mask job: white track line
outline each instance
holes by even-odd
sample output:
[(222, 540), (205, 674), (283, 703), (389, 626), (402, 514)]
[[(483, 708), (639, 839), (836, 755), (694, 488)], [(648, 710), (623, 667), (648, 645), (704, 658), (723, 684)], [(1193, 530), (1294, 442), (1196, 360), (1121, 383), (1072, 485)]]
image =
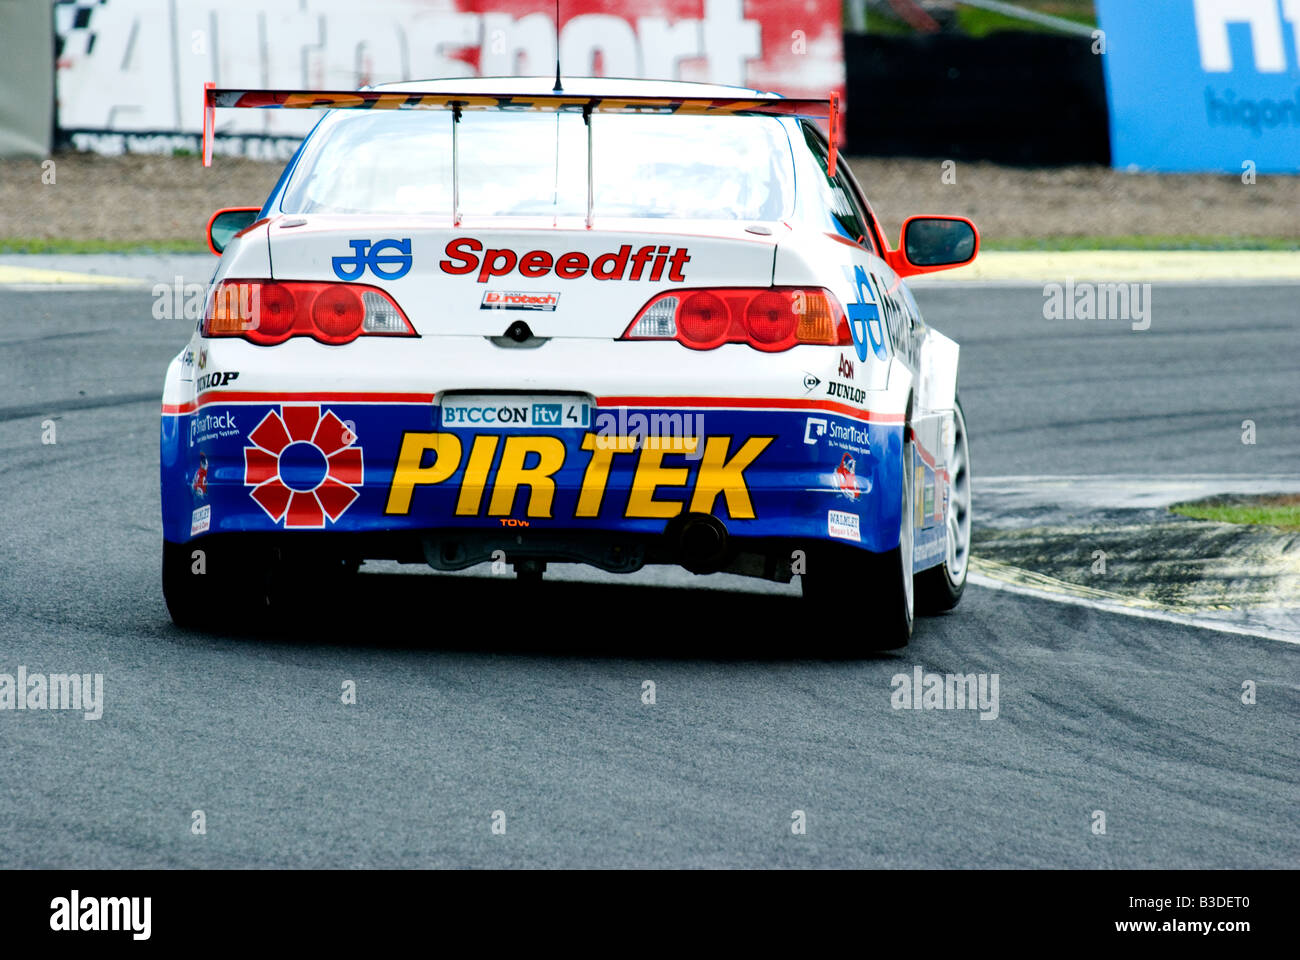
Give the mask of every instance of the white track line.
[(1034, 588), (1001, 580), (971, 571), (968, 575), (969, 582), (977, 586), (1062, 603), (1085, 607), (1105, 612), (1162, 621), (1238, 635), (1256, 637), (1293, 644), (1300, 645), (1300, 637), (1276, 631), (1266, 627), (1244, 627), (1239, 625), (1196, 616), (1130, 606), (1118, 602), (1100, 600)]
[[(1036, 475), (977, 477), (975, 493), (1017, 495), (1036, 500), (1032, 487), (1043, 487), (1060, 507), (1067, 500), (1070, 507), (1105, 506), (1149, 509), (1186, 499), (1223, 492), (1252, 493), (1300, 491), (1300, 478), (1293, 475), (1248, 475), (1235, 476), (1213, 475), (1158, 476), (1109, 475), (1082, 476)], [(1300, 632), (1279, 628), (1238, 607), (1235, 620), (1170, 607), (1142, 598), (1131, 598), (1089, 588), (1007, 564), (983, 561), (977, 556), (972, 558), (969, 580), (978, 586), (1103, 611), (1300, 645)], [(1287, 612), (1291, 606), (1267, 606), (1260, 611), (1266, 615)]]

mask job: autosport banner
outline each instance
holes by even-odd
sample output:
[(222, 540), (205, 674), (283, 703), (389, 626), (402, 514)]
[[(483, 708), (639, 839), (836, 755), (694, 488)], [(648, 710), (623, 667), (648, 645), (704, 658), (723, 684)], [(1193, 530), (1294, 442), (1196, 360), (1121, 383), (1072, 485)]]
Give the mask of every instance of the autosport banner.
[[(100, 153), (199, 151), (202, 142), (202, 85), (209, 80), (221, 87), (351, 89), (370, 83), (464, 76), (553, 75), (558, 47), (553, 3), (533, 0), (318, 0), (273, 4), (258, 0), (60, 0), (55, 5), (59, 142)], [(840, 0), (561, 0), (558, 49), (564, 74), (702, 81), (742, 85), (798, 97), (825, 98), (830, 90), (844, 91)], [(307, 111), (222, 111), (218, 117), (215, 153), (286, 160), (320, 114)]]
[(1110, 105), (1114, 166), (1168, 172), (1300, 173), (1300, 0), (1096, 0), (1106, 44), (1105, 63)]

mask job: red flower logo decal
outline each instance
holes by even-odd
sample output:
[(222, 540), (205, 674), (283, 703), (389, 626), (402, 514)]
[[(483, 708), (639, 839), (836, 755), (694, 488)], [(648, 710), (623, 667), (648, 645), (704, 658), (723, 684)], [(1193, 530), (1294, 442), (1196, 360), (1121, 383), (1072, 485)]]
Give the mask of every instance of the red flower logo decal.
[(362, 450), (355, 445), (356, 435), (330, 410), (322, 415), (319, 405), (281, 406), (280, 412), (270, 411), (250, 434), (249, 439), (254, 445), (245, 448), (245, 484), (254, 488), (249, 494), (275, 523), (283, 520), (285, 528), (324, 528), (326, 516), (336, 522), (358, 497), (357, 487), (363, 482)]

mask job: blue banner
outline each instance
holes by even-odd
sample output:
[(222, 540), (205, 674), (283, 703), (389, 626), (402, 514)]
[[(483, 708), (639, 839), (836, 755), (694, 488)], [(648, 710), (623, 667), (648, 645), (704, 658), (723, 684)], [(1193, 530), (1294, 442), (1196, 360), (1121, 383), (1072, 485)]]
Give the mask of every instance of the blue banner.
[(1110, 106), (1113, 161), (1116, 168), (1174, 172), (1300, 173), (1300, 0), (1096, 0), (1105, 46), (1104, 58)]

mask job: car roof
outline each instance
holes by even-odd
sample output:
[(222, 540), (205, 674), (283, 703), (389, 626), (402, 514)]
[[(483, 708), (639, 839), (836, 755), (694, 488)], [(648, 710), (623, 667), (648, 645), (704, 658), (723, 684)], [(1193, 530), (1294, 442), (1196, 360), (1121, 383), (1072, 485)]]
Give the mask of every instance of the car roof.
[[(581, 96), (617, 97), (622, 95), (635, 96), (690, 97), (727, 99), (757, 97), (781, 99), (780, 94), (737, 86), (697, 82), (598, 77), (567, 77), (562, 77), (563, 93)], [(555, 81), (553, 76), (541, 77), (464, 77), (406, 81), (378, 84), (368, 89), (391, 91), (455, 92), (518, 95), (552, 94)]]

